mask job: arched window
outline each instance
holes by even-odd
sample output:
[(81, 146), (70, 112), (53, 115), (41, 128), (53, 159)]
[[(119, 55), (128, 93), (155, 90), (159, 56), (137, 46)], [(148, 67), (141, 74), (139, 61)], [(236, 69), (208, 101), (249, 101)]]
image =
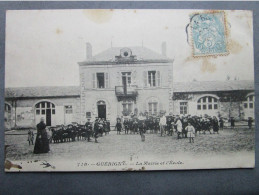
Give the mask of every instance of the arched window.
[(7, 113), (11, 113), (11, 106), (9, 104), (5, 103), (5, 112)]
[(202, 98), (198, 99), (197, 104), (197, 110), (217, 110), (218, 108), (218, 102), (217, 98), (210, 96), (203, 96), (205, 97), (200, 97)]
[(254, 107), (254, 95), (249, 95), (244, 103), (244, 109), (253, 109)]
[(44, 101), (37, 103), (35, 106), (36, 111), (36, 115), (44, 115), (46, 114), (46, 110), (49, 109), (50, 109), (52, 114), (55, 114), (55, 105), (53, 103), (45, 101)]

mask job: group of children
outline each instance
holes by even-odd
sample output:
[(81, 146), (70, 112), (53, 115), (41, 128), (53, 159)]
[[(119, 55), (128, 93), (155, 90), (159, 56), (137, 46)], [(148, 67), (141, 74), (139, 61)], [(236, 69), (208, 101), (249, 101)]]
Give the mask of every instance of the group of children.
[[(125, 134), (132, 134), (139, 133), (143, 142), (145, 139), (144, 132), (145, 134), (148, 130), (151, 133), (157, 133), (158, 131), (163, 132), (168, 132), (168, 136), (173, 134), (174, 127), (177, 133), (177, 138), (180, 139), (183, 132), (182, 125), (182, 123), (179, 117), (172, 121), (168, 117), (167, 119), (164, 115), (159, 118), (146, 118), (146, 119), (130, 118), (131, 119), (125, 118), (122, 122), (122, 119), (118, 117), (116, 120), (115, 130), (116, 130), (118, 135), (122, 133), (121, 132), (124, 128)], [(186, 131), (186, 136), (189, 137), (190, 142), (194, 143), (194, 139), (195, 135), (196, 132), (194, 127), (191, 123), (190, 120), (184, 130)], [(162, 132), (161, 135), (163, 135)]]

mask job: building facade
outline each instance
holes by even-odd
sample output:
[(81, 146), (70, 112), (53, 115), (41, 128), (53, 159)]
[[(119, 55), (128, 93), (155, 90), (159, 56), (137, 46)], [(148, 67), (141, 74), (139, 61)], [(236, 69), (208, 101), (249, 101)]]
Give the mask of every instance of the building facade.
[(254, 118), (254, 104), (255, 100), (254, 89), (254, 81), (240, 81), (216, 81), (196, 82), (198, 81), (187, 83), (174, 83), (174, 92), (173, 96), (174, 108), (174, 114), (188, 114), (201, 116), (207, 115), (220, 117), (229, 118), (233, 117), (237, 119), (246, 119), (250, 117)]
[[(149, 114), (156, 115), (162, 112), (168, 113), (173, 111), (172, 93), (173, 75), (172, 69), (173, 65), (173, 60), (167, 58), (165, 54), (166, 50), (164, 42), (162, 45), (162, 54), (157, 53), (144, 47), (118, 48), (111, 48), (95, 56), (88, 55), (88, 60), (79, 63), (80, 79), (81, 111), (81, 123), (85, 122), (87, 118), (93, 118), (98, 117), (108, 119), (114, 124), (117, 117), (126, 116), (133, 113), (136, 114), (148, 112)], [(86, 53), (91, 54), (91, 46), (87, 45), (88, 52)]]
[(75, 86), (69, 87), (36, 87), (14, 88), (5, 88), (5, 126), (7, 130), (13, 127), (34, 127), (39, 122), (42, 117), (45, 119), (47, 126), (53, 126), (63, 124), (69, 124), (72, 122), (79, 122), (80, 108), (80, 100), (79, 87)]
[(87, 42), (87, 56), (85, 61), (78, 63), (79, 67), (80, 86), (54, 87), (32, 87), (10, 88), (5, 88), (5, 126), (7, 130), (13, 127), (35, 127), (42, 117), (45, 119), (47, 126), (52, 126), (64, 124), (66, 125), (75, 122), (82, 124), (86, 122), (89, 117), (92, 121), (97, 117), (111, 120), (111, 125), (114, 125), (117, 117), (126, 116), (133, 114), (147, 113), (150, 115), (158, 115), (162, 112), (163, 113), (175, 115), (199, 115), (221, 116), (227, 118), (234, 117), (241, 120), (250, 117), (254, 118), (254, 106), (255, 98), (253, 81), (233, 81), (173, 82), (173, 60), (166, 57), (166, 44), (162, 43), (162, 49), (161, 54), (155, 52), (145, 47), (134, 47), (126, 48), (112, 47), (92, 57), (92, 46)]

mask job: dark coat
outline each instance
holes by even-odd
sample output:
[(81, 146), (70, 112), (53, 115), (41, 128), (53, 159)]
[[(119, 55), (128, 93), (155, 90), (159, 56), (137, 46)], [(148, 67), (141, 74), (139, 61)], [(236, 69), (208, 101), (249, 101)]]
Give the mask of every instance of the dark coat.
[(43, 122), (39, 122), (41, 123), (37, 124), (37, 133), (36, 140), (34, 148), (34, 154), (44, 153), (48, 153), (50, 149), (49, 146), (49, 141), (47, 136), (46, 127), (45, 123)]
[(121, 122), (117, 122), (116, 125), (116, 127), (117, 131), (121, 131), (122, 127), (122, 126)]

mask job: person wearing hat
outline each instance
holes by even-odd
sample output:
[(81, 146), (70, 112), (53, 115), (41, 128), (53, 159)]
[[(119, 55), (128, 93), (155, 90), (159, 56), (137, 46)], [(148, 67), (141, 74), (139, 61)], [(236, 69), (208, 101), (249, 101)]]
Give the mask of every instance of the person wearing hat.
[(125, 131), (125, 134), (128, 134), (129, 130), (128, 118), (125, 118), (123, 123)]
[(115, 129), (117, 130), (117, 134), (120, 134), (122, 128), (121, 119), (119, 118), (117, 118), (117, 123), (116, 121)]
[(99, 130), (99, 121), (97, 117), (94, 123), (94, 133), (95, 143), (98, 143), (97, 138), (98, 138)]
[(224, 128), (224, 121), (222, 117), (220, 117), (219, 122), (219, 126), (222, 131)]
[(213, 116), (213, 118), (211, 122), (212, 124), (213, 129), (213, 133), (218, 133), (219, 129), (218, 118), (217, 120), (216, 116)]
[(85, 122), (86, 134), (87, 140), (88, 142), (92, 139), (90, 139), (92, 132), (92, 125), (90, 121), (90, 118), (88, 118), (86, 124)]
[(110, 130), (110, 120), (107, 120), (106, 123), (107, 134), (109, 134)]
[(42, 117), (40, 121), (40, 123), (38, 123), (36, 127), (37, 127), (37, 133), (34, 149), (33, 153), (36, 154), (44, 153), (48, 153), (50, 149), (49, 146), (49, 141), (47, 135), (46, 128), (46, 124), (44, 122), (44, 118)]
[(141, 135), (141, 140), (144, 141), (145, 141), (145, 135), (144, 135), (146, 127), (145, 122), (145, 121), (140, 120), (138, 125), (139, 131), (140, 137)]

